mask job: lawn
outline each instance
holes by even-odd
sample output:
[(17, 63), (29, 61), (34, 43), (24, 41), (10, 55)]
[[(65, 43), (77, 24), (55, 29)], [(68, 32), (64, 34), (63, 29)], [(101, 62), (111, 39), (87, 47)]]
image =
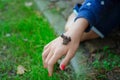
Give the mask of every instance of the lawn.
[[(0, 80), (59, 80), (60, 78), (58, 74), (54, 73), (55, 74), (51, 77), (48, 77), (48, 73), (46, 69), (43, 68), (42, 61), (42, 57), (41, 57), (43, 46), (56, 37), (54, 32), (52, 28), (50, 26), (47, 21), (41, 13), (37, 10), (33, 0), (0, 0)], [(21, 74), (17, 73), (18, 69), (17, 71), (18, 66), (22, 66), (25, 72)]]
[[(44, 45), (48, 43), (49, 41), (53, 40), (56, 36), (56, 35), (51, 27), (45, 18), (37, 9), (36, 5), (35, 5), (33, 0), (0, 0), (0, 80), (64, 80), (73, 80), (72, 78), (74, 78), (73, 72), (69, 69), (64, 72), (58, 70), (56, 71), (55, 72), (52, 77), (49, 77), (48, 74), (47, 70), (43, 68), (42, 60), (42, 56), (41, 56)], [(103, 52), (102, 61), (101, 59), (97, 59), (92, 63), (93, 65), (92, 66), (95, 70), (97, 72), (96, 77), (97, 80), (108, 80), (108, 77), (110, 77), (111, 79), (111, 75), (107, 73), (112, 73), (115, 75), (117, 75), (118, 74), (113, 71), (120, 71), (120, 56), (111, 52), (108, 48), (109, 47), (104, 47)], [(19, 70), (22, 72), (19, 72), (18, 68), (21, 68), (22, 70)]]
[[(95, 73), (96, 71), (96, 80), (120, 80), (120, 57), (119, 53), (117, 53), (113, 51), (110, 49), (109, 50), (109, 46), (104, 46), (106, 47), (103, 47), (102, 53), (98, 53), (100, 52), (96, 53), (96, 54), (96, 58), (94, 60), (92, 64), (92, 68), (93, 66)], [(98, 56), (99, 54), (99, 57), (97, 57)]]

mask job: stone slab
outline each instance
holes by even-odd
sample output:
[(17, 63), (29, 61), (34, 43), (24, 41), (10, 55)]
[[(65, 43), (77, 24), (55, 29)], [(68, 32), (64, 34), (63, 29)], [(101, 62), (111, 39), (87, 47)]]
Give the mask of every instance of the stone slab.
[(86, 53), (85, 55), (86, 51), (83, 47), (81, 43), (81, 45), (77, 51), (76, 54), (71, 61), (72, 66), (77, 74), (76, 76), (76, 80), (92, 80), (93, 75), (91, 78), (92, 73), (91, 75), (92, 71), (92, 70), (87, 63), (88, 59), (88, 57)]

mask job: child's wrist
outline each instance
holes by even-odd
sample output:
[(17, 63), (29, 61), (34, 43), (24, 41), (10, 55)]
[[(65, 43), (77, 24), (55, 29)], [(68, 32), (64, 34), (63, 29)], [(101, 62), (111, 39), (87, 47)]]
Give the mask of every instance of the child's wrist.
[(88, 25), (88, 21), (86, 19), (82, 18), (78, 19), (73, 25), (74, 26), (70, 28), (65, 34), (67, 36), (69, 36), (74, 40), (80, 41), (81, 37)]

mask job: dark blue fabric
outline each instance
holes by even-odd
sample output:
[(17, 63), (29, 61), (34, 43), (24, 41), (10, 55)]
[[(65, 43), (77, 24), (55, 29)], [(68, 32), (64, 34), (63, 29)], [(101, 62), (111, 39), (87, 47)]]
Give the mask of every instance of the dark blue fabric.
[[(105, 36), (116, 26), (120, 24), (120, 1), (118, 0), (84, 0), (86, 1), (82, 4), (81, 8), (78, 4), (73, 8), (78, 12), (77, 18), (76, 16), (75, 21), (79, 18), (83, 18), (87, 19), (90, 25), (87, 30), (88, 32), (92, 26), (94, 26)], [(101, 1), (103, 1), (102, 5), (101, 2)]]

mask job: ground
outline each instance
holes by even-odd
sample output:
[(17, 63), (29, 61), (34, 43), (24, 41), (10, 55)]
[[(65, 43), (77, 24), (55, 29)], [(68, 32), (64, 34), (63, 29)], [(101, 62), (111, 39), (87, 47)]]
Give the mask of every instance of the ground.
[(0, 80), (28, 80), (26, 79), (33, 80), (60, 80), (60, 76), (61, 74), (64, 79), (67, 78), (68, 78), (64, 73), (59, 71), (57, 72), (55, 71), (54, 75), (51, 77), (48, 76), (48, 74), (47, 70), (43, 68), (42, 59), (41, 55), (43, 50), (44, 45), (46, 44), (56, 37), (56, 36), (53, 30), (50, 25), (42, 14), (37, 10), (36, 5), (35, 5), (33, 0), (15, 0), (11, 1), (7, 0), (0, 0)]
[[(52, 77), (48, 77), (48, 73), (46, 69), (43, 69), (41, 53), (42, 55), (43, 46), (56, 37), (56, 35), (45, 17), (38, 10), (33, 0), (13, 0), (12, 2), (8, 0), (1, 0), (0, 3), (0, 54), (0, 80), (28, 80), (26, 79), (35, 80), (64, 80), (76, 80), (72, 77), (74, 76), (74, 72), (72, 71), (71, 70), (69, 66), (68, 65), (68, 69), (65, 70), (65, 72), (59, 70), (59, 68), (56, 68), (54, 75)], [(119, 53), (120, 49), (119, 45), (120, 43), (120, 39), (118, 38), (119, 34), (115, 37), (110, 37), (106, 39), (101, 40), (99, 39), (84, 43), (85, 47), (85, 50), (90, 54), (88, 60), (87, 60), (90, 64), (89, 66), (93, 68), (94, 72), (93, 73), (91, 73), (95, 75), (94, 80), (120, 80), (120, 57)], [(52, 8), (53, 13), (60, 13), (66, 20), (68, 15), (72, 9), (72, 7), (68, 13), (65, 11), (69, 10), (69, 6), (73, 5), (72, 3), (67, 0), (66, 0), (65, 4), (67, 3), (68, 4), (67, 8), (63, 5), (62, 7), (61, 5), (63, 2), (63, 0), (57, 0), (61, 2), (56, 2), (50, 2), (49, 8)], [(96, 44), (99, 42), (104, 44), (100, 44), (102, 45)], [(115, 38), (115, 41), (112, 39)], [(73, 1), (75, 0), (71, 0), (69, 1)], [(101, 54), (103, 55), (99, 55), (99, 53)], [(56, 65), (57, 67), (60, 65)], [(115, 50), (115, 52), (112, 51)], [(80, 79), (81, 78), (77, 79), (80, 80)]]

